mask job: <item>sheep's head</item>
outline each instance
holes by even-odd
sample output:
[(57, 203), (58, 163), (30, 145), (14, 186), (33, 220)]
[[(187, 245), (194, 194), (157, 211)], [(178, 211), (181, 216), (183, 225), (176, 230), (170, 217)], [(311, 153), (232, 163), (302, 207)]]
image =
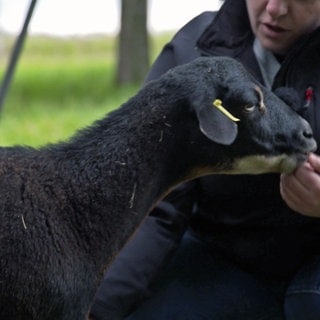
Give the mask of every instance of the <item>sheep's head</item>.
[(198, 77), (197, 89), (193, 91), (189, 100), (197, 116), (201, 131), (206, 137), (220, 146), (226, 156), (226, 163), (221, 165), (221, 173), (253, 173), (276, 172), (286, 172), (294, 170), (298, 164), (305, 160), (308, 153), (316, 150), (316, 143), (313, 137), (310, 125), (279, 98), (274, 94), (256, 82), (237, 61), (229, 58), (202, 58), (195, 62), (194, 71), (199, 64), (203, 65), (202, 72)]

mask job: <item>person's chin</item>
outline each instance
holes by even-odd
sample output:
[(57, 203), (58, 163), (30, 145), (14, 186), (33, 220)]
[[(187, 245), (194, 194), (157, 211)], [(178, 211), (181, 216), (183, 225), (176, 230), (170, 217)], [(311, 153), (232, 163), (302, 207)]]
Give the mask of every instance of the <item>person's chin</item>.
[(279, 54), (284, 54), (285, 52), (285, 48), (284, 43), (286, 42), (279, 40), (280, 41), (276, 41), (267, 37), (261, 36), (258, 35), (259, 40), (263, 48), (264, 48), (274, 53)]

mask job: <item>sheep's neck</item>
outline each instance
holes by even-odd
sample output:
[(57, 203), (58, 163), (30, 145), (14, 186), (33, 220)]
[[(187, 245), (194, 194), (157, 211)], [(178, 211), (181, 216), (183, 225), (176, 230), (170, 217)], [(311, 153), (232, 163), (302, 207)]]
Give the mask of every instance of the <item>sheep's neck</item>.
[[(170, 119), (163, 115), (147, 123), (138, 121), (129, 125), (124, 118), (116, 131), (101, 128), (105, 139), (98, 148), (92, 148), (98, 150), (98, 154), (94, 158), (94, 150), (91, 154), (87, 149), (88, 161), (82, 155), (82, 161), (88, 167), (80, 170), (85, 174), (97, 166), (97, 175), (91, 175), (86, 192), (94, 198), (89, 197), (89, 205), (83, 205), (85, 212), (83, 214), (87, 217), (88, 221), (83, 220), (80, 229), (82, 234), (90, 234), (89, 238), (85, 239), (88, 253), (92, 254), (92, 259), (98, 260), (102, 256), (100, 263), (105, 267), (106, 258), (113, 257), (120, 249), (159, 199), (163, 197), (177, 182), (183, 178), (184, 171), (170, 154), (177, 149), (176, 142), (178, 138), (172, 131)], [(79, 197), (80, 207), (85, 199)], [(105, 124), (107, 128), (109, 121), (113, 121), (114, 115)], [(96, 245), (104, 243), (105, 248)], [(97, 209), (93, 204), (97, 202)], [(113, 140), (117, 141), (116, 146)]]

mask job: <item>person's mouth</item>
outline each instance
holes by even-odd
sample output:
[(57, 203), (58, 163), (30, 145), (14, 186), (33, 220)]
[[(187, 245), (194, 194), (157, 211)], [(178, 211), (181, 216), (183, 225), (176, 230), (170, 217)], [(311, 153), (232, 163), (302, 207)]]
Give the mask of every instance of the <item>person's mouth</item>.
[(267, 23), (262, 23), (262, 30), (265, 34), (266, 36), (271, 37), (276, 37), (283, 34), (287, 30), (284, 28), (273, 24)]

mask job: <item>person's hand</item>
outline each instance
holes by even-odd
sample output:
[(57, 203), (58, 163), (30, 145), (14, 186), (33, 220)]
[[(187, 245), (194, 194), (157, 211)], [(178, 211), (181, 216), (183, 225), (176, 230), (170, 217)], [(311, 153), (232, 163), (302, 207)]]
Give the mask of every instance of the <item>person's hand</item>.
[(320, 217), (320, 156), (311, 153), (308, 157), (307, 161), (297, 168), (293, 173), (287, 174), (282, 174), (280, 180), (280, 192), (283, 199), (290, 208), (299, 213), (312, 217)]

